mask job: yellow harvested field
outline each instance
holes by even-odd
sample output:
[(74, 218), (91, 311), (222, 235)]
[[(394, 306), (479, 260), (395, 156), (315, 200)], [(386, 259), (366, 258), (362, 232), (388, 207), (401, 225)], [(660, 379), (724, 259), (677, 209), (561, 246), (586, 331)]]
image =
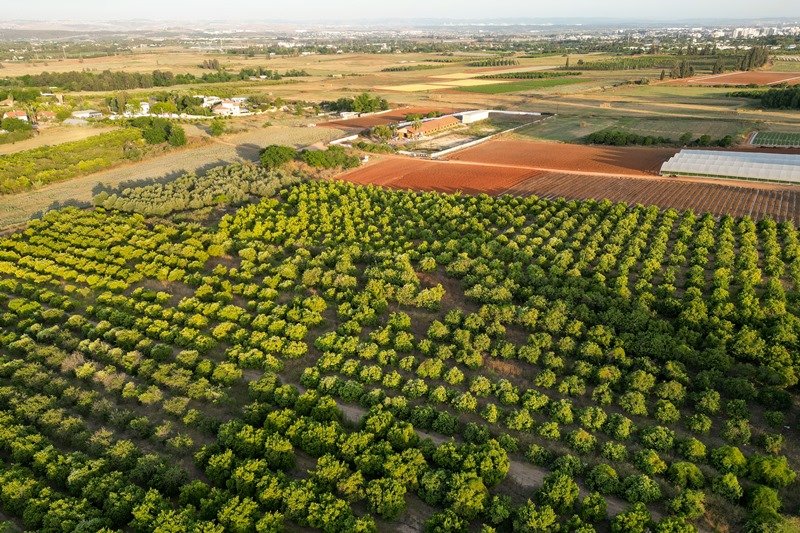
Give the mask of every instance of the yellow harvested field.
[(435, 82), (434, 85), (445, 87), (466, 87), (488, 85), (493, 85), (503, 83), (507, 83), (513, 80), (495, 79), (488, 80), (480, 79), (463, 79), (461, 80), (457, 80), (445, 82)]
[(383, 90), (405, 92), (418, 92), (434, 90), (440, 90), (448, 87), (444, 85), (426, 84), (405, 84), (407, 85), (385, 86), (376, 87), (376, 89)]
[(480, 76), (486, 74), (482, 72), (474, 72), (470, 73), (464, 72), (459, 72), (457, 73), (446, 74), (430, 76), (430, 78), (434, 79), (457, 80), (468, 79)]
[(487, 75), (492, 75), (510, 73), (531, 72), (549, 70), (558, 68), (558, 65), (544, 65), (546, 66), (527, 67), (523, 67), (508, 69), (487, 70), (483, 69), (475, 72), (462, 72), (429, 76), (432, 79), (457, 80), (469, 79)]
[(397, 86), (384, 86), (376, 87), (376, 89), (383, 90), (406, 92), (418, 92), (447, 89), (453, 87), (457, 87), (491, 85), (502, 83), (507, 83), (513, 80), (500, 80), (496, 79), (492, 80), (462, 79), (450, 81), (438, 81), (429, 83), (396, 85)]

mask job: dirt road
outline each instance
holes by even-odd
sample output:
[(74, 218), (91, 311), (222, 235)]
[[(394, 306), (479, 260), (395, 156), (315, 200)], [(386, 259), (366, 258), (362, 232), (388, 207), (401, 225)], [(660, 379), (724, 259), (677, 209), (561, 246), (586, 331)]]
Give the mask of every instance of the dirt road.
[(51, 209), (67, 205), (89, 205), (94, 194), (105, 188), (113, 188), (154, 179), (174, 178), (188, 171), (198, 171), (222, 164), (245, 160), (254, 161), (258, 159), (259, 151), (265, 146), (271, 144), (293, 145), (297, 147), (306, 146), (322, 141), (328, 141), (345, 135), (340, 130), (329, 128), (309, 128), (282, 126), (275, 126), (227, 136), (215, 140), (209, 145), (173, 152), (151, 159), (48, 185), (39, 189), (0, 197), (0, 229), (18, 225)]

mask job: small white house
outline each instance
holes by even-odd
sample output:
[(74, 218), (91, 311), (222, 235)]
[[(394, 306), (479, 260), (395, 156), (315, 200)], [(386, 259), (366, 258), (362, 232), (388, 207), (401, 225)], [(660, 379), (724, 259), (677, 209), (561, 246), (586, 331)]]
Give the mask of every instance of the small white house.
[(474, 111), (470, 111), (455, 115), (460, 119), (463, 124), (470, 124), (481, 121), (488, 120), (490, 116), (490, 110), (478, 110)]
[(140, 112), (142, 115), (146, 115), (150, 113), (150, 111), (151, 107), (149, 102), (145, 101), (144, 101), (140, 103)]
[(91, 119), (102, 118), (103, 114), (96, 110), (88, 109), (90, 110), (81, 110), (72, 112), (72, 117), (78, 119)]
[(237, 116), (242, 114), (242, 109), (240, 104), (231, 100), (223, 100), (212, 108), (212, 112), (216, 115), (223, 116)]
[(7, 112), (3, 114), (3, 119), (9, 118), (23, 121), (28, 122), (29, 118), (26, 112), (21, 110), (13, 110)]
[(208, 108), (212, 108), (223, 101), (220, 97), (214, 96), (202, 96), (203, 100), (202, 107)]

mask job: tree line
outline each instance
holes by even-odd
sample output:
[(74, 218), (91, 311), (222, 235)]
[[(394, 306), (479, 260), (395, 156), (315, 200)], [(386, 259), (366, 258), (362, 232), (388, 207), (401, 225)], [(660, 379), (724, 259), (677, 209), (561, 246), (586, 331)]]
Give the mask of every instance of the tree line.
[(769, 109), (800, 109), (800, 86), (786, 86), (773, 88), (765, 91), (757, 89), (733, 91), (726, 94), (727, 97), (759, 99), (763, 107)]
[(291, 70), (282, 74), (274, 70), (259, 67), (241, 69), (237, 74), (221, 70), (205, 73), (198, 76), (190, 73), (176, 74), (169, 71), (155, 70), (149, 73), (125, 72), (113, 72), (108, 70), (98, 73), (83, 71), (59, 72), (45, 72), (40, 74), (19, 76), (0, 80), (0, 85), (32, 87), (56, 87), (70, 91), (109, 91), (159, 87), (167, 87), (186, 84), (231, 82), (264, 76), (270, 80), (279, 80), (285, 77), (308, 76), (307, 72), (300, 70)]
[(271, 145), (262, 150), (260, 157), (260, 162), (265, 169), (272, 170), (280, 169), (292, 161), (300, 161), (316, 169), (348, 169), (358, 167), (360, 163), (359, 156), (348, 153), (344, 148), (337, 146), (331, 146), (326, 150), (308, 150), (298, 151), (292, 147), (276, 145)]
[(389, 110), (389, 104), (387, 100), (376, 95), (365, 92), (353, 98), (346, 97), (340, 98), (335, 101), (323, 101), (320, 105), (322, 109), (335, 112), (344, 112), (367, 113)]
[(605, 129), (593, 133), (584, 137), (584, 141), (591, 144), (621, 146), (636, 145), (646, 146), (661, 145), (697, 146), (704, 147), (714, 146), (727, 147), (733, 145), (736, 140), (730, 134), (716, 140), (706, 134), (700, 136), (696, 138), (691, 132), (686, 132), (677, 140), (667, 137), (662, 136), (642, 135), (631, 132), (613, 129)]

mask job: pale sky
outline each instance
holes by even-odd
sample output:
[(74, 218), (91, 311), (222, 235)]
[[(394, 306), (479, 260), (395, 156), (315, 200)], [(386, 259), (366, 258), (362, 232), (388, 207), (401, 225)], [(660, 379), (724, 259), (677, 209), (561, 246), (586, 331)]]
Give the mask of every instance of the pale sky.
[(328, 18), (339, 21), (350, 18), (354, 20), (397, 18), (405, 19), (436, 18), (466, 19), (497, 18), (599, 17), (662, 20), (682, 20), (702, 18), (759, 18), (800, 17), (800, 2), (793, 0), (588, 0), (396, 0), (303, 0), (287, 1), (263, 0), (2, 0), (4, 19), (65, 20), (121, 20), (134, 18), (171, 21), (210, 20), (230, 21), (235, 20), (266, 21), (274, 20), (319, 21)]

